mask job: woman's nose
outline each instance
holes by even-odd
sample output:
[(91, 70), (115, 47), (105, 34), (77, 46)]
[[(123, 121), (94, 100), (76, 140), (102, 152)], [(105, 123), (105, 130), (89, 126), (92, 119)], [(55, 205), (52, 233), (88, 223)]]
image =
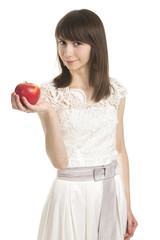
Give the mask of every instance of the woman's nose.
[(73, 46), (69, 44), (67, 44), (64, 51), (64, 56), (67, 57), (72, 56), (74, 51), (73, 48)]

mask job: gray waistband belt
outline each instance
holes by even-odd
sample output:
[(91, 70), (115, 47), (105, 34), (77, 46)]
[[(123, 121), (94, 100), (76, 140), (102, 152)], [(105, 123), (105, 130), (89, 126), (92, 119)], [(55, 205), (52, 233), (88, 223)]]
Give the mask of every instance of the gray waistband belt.
[(98, 236), (98, 240), (117, 240), (117, 214), (116, 195), (116, 191), (115, 187), (114, 176), (116, 175), (116, 171), (117, 165), (119, 168), (119, 165), (116, 159), (109, 164), (107, 165), (96, 166), (82, 167), (78, 167), (68, 168), (64, 170), (57, 169), (57, 178), (59, 179), (71, 181), (99, 181), (103, 180), (103, 194), (102, 199), (101, 212), (98, 232), (99, 232)]

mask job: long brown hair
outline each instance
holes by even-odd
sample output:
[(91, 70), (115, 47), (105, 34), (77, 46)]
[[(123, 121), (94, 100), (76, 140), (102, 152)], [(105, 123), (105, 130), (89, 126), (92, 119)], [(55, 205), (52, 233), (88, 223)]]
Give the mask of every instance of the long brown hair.
[[(109, 70), (108, 53), (106, 37), (104, 27), (102, 22), (100, 18), (93, 12), (89, 10), (85, 9), (75, 10), (71, 11), (64, 16), (58, 23), (55, 30), (55, 36), (58, 45), (58, 39), (63, 39), (73, 41), (78, 41), (86, 43), (91, 45), (90, 65), (89, 82), (90, 86), (94, 87), (94, 92), (92, 98), (97, 102), (101, 100), (101, 99), (110, 95), (110, 87), (112, 87), (110, 83)], [(61, 74), (53, 79), (54, 86), (57, 88), (61, 88), (69, 86), (71, 82), (71, 75), (67, 67), (63, 63), (59, 55), (57, 49), (57, 54), (61, 70)]]

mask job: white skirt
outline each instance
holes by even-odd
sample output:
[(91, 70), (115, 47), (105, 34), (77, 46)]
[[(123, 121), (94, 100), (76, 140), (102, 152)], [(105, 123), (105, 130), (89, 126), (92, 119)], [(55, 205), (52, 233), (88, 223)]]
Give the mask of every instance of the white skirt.
[[(53, 182), (45, 203), (43, 209), (40, 221), (37, 240), (98, 240), (98, 229), (100, 216), (101, 206), (103, 191), (103, 181), (88, 181), (82, 182), (68, 181), (55, 178)], [(126, 233), (127, 223), (127, 205), (126, 198), (123, 185), (119, 174), (114, 177), (116, 190), (117, 204), (117, 240), (124, 240), (124, 234)]]

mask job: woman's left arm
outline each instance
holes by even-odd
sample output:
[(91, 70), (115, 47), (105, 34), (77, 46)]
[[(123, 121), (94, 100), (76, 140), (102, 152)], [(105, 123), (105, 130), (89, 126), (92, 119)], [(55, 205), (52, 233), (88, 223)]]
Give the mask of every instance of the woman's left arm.
[(124, 188), (125, 193), (127, 202), (127, 233), (124, 235), (126, 240), (130, 239), (130, 237), (132, 237), (136, 228), (138, 224), (135, 218), (132, 213), (131, 209), (130, 190), (130, 184), (129, 167), (129, 163), (127, 153), (125, 146), (124, 136), (123, 119), (124, 112), (125, 106), (125, 97), (123, 97), (120, 102), (119, 106), (118, 107), (118, 114), (117, 112), (118, 118), (118, 122), (117, 126), (116, 133), (115, 147), (118, 153), (117, 160), (122, 170), (120, 174)]

